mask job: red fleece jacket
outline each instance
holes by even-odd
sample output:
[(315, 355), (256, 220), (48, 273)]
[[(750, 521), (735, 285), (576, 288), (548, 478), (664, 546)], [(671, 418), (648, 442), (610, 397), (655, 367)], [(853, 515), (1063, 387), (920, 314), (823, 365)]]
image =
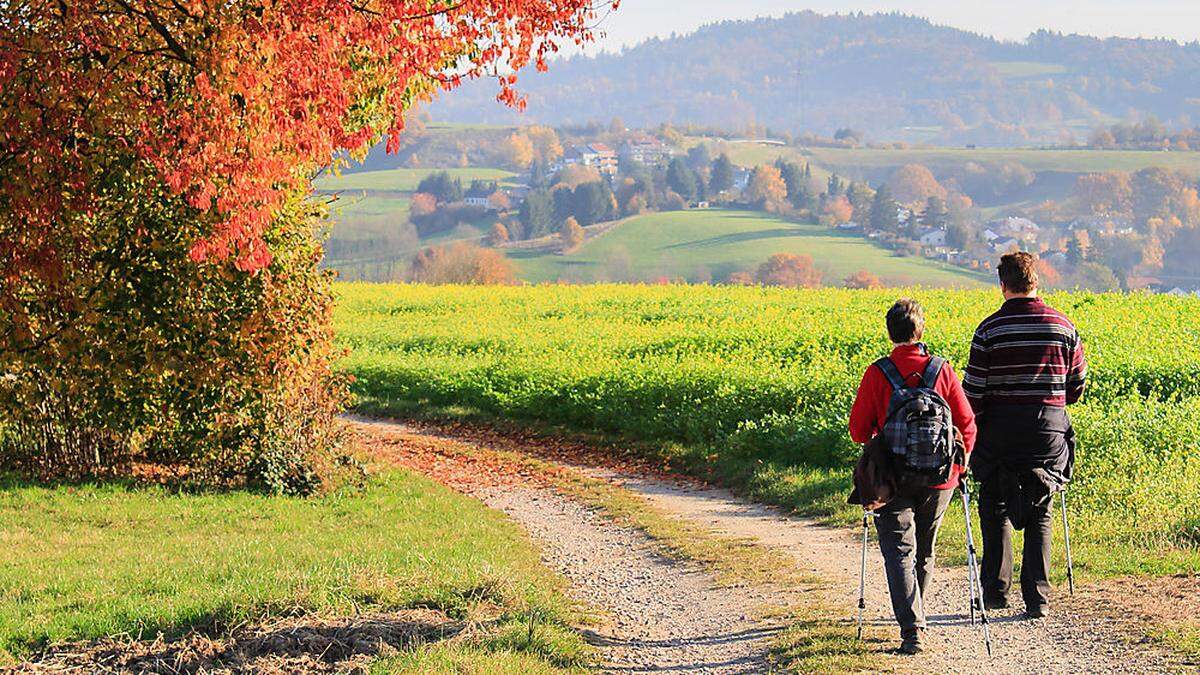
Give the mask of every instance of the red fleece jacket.
[[(886, 422), (890, 400), (893, 390), (885, 375), (873, 364), (864, 375), (850, 414), (849, 427), (851, 437), (856, 443), (865, 444), (882, 430)], [(975, 417), (967, 397), (959, 380), (948, 362), (936, 382), (935, 389), (950, 405), (954, 424), (961, 436), (968, 454), (973, 450), (977, 433)], [(910, 385), (918, 385), (932, 357), (924, 352), (920, 345), (902, 345), (895, 347), (890, 357)], [(967, 469), (957, 464), (952, 471), (951, 480), (935, 489), (951, 489), (957, 487), (959, 478)]]

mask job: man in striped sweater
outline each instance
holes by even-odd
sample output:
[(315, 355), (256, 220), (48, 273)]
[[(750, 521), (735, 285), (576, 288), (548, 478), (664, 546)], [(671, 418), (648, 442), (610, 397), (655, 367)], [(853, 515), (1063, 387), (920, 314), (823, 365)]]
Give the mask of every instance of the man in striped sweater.
[(1027, 616), (1040, 619), (1048, 613), (1050, 585), (1048, 579), (1051, 544), (1051, 503), (1054, 492), (1064, 489), (1071, 477), (1074, 457), (1074, 433), (1065, 408), (1081, 399), (1088, 375), (1082, 342), (1073, 323), (1038, 297), (1037, 257), (1026, 252), (1004, 255), (998, 269), (1005, 302), (1000, 310), (982, 322), (975, 333), (963, 387), (976, 414), (979, 434), (970, 467), (980, 482), (979, 507), (983, 540), (982, 578), (985, 604), (991, 609), (1006, 608), (1012, 583), (1013, 550), (1011, 541), (1013, 529), (1026, 529), (1020, 583)]

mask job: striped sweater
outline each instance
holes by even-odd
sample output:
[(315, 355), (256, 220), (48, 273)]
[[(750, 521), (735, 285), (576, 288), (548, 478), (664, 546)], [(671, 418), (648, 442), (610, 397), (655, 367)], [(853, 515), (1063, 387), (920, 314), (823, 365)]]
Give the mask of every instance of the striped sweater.
[(1072, 321), (1037, 298), (1019, 298), (1006, 301), (1001, 309), (981, 323), (974, 335), (969, 362), (964, 375), (964, 390), (977, 414), (991, 405), (1039, 405), (1061, 407), (1077, 402), (1081, 398), (1086, 384), (1087, 368), (1082, 341)]

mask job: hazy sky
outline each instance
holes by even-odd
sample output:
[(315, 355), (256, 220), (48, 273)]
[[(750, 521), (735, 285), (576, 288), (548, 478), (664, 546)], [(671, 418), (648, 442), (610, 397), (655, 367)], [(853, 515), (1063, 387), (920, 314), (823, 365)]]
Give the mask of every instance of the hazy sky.
[(929, 18), (934, 22), (1006, 39), (1020, 39), (1039, 28), (1101, 36), (1168, 37), (1184, 41), (1200, 40), (1200, 0), (864, 0), (854, 3), (819, 0), (792, 2), (780, 0), (622, 0), (620, 10), (609, 16), (600, 26), (609, 34), (600, 46), (611, 49), (633, 44), (649, 37), (688, 32), (704, 24), (725, 19), (753, 18), (809, 9), (824, 13), (859, 11), (900, 11)]

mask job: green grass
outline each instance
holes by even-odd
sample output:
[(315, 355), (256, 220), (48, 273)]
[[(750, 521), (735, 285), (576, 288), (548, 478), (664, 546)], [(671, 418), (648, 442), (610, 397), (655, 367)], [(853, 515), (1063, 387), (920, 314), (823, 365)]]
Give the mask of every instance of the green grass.
[(465, 648), (436, 644), (418, 649), (408, 654), (380, 659), (373, 663), (370, 672), (377, 675), (557, 675), (565, 673), (584, 673), (588, 671), (581, 667), (565, 668), (556, 666), (537, 656), (521, 651), (502, 649), (487, 650), (469, 647)]
[(532, 282), (619, 280), (652, 280), (661, 276), (680, 277), (690, 281), (722, 280), (734, 271), (753, 270), (773, 254), (783, 252), (811, 254), (817, 267), (825, 271), (824, 282), (839, 286), (847, 276), (864, 269), (896, 285), (980, 287), (987, 281), (970, 271), (924, 259), (899, 257), (859, 236), (837, 233), (816, 225), (793, 223), (768, 214), (714, 209), (650, 214), (631, 219), (615, 229), (585, 244), (569, 255), (542, 252), (514, 251), (509, 254), (518, 264), (522, 278)]
[(331, 238), (335, 240), (350, 241), (389, 239), (416, 240), (416, 231), (409, 222), (409, 198), (359, 192), (355, 193), (344, 193), (330, 207)]
[(444, 171), (462, 180), (465, 186), (472, 180), (478, 179), (504, 181), (514, 176), (513, 172), (492, 168), (468, 167), (470, 168), (427, 168), (411, 169), (407, 168), (348, 173), (337, 175), (322, 176), (314, 181), (314, 189), (324, 192), (354, 190), (411, 192), (416, 190), (421, 180), (430, 174)]
[(1177, 623), (1172, 625), (1160, 626), (1152, 633), (1151, 637), (1179, 653), (1194, 659), (1200, 659), (1200, 624), (1192, 623)]
[[(929, 309), (929, 342), (961, 371), (974, 327), (1000, 303), (997, 292), (906, 290), (862, 292), (829, 289), (809, 291), (749, 288), (622, 286), (495, 288), (345, 285), (335, 321), (341, 343), (352, 351), (344, 362), (363, 404), (378, 409), (455, 406), (510, 420), (544, 423), (634, 441), (630, 446), (692, 473), (719, 481), (752, 498), (839, 523), (850, 523), (855, 510), (844, 503), (857, 448), (846, 438), (846, 416), (864, 369), (889, 349), (880, 317), (898, 295), (915, 294)], [(1091, 356), (1091, 384), (1086, 402), (1072, 409), (1080, 441), (1076, 479), (1071, 491), (1077, 569), (1082, 576), (1179, 573), (1200, 568), (1200, 522), (1191, 506), (1200, 476), (1195, 420), (1200, 418), (1200, 327), (1197, 301), (1160, 296), (1057, 294), (1050, 301), (1077, 320)], [(961, 556), (961, 516), (951, 511), (945, 549), (951, 560)]]
[(0, 566), (0, 655), (19, 656), (48, 643), (90, 639), (122, 633), (153, 635), (160, 630), (172, 636), (192, 628), (214, 630), (280, 612), (353, 613), (360, 609), (393, 610), (416, 607), (436, 608), (457, 619), (477, 618), (483, 607), (497, 607), (499, 631), (488, 639), (500, 651), (528, 651), (519, 640), (507, 638), (531, 611), (541, 617), (546, 641), (531, 654), (538, 660), (570, 665), (584, 649), (578, 637), (560, 628), (568, 616), (560, 580), (540, 565), (538, 553), (515, 525), (477, 502), (405, 472), (388, 472), (373, 479), (364, 490), (309, 500), (275, 498), (249, 493), (176, 494), (161, 488), (135, 488), (112, 484), (47, 487), (6, 479), (0, 482), (0, 535), (5, 563)]

